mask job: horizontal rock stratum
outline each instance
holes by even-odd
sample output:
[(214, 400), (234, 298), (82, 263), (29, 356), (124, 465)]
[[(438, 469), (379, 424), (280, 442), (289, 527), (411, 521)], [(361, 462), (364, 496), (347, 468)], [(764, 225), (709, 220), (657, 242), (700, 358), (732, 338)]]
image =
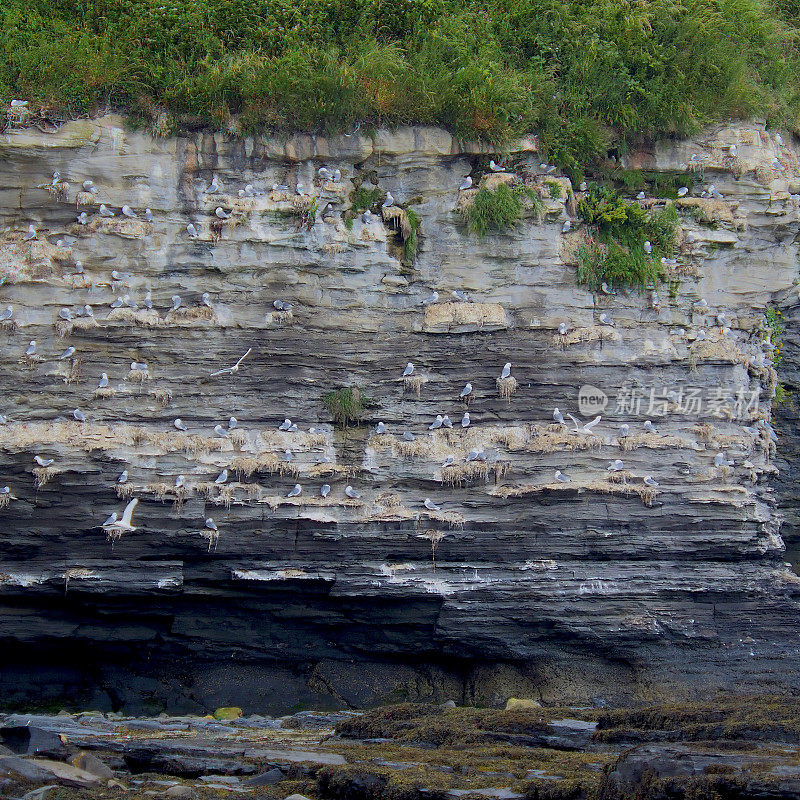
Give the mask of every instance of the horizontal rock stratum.
[[(515, 148), (508, 162), (545, 205), (508, 232), (477, 238), (463, 224), (458, 187), (468, 173), (478, 186), (491, 154), (437, 129), (407, 129), (368, 136), (229, 139), (213, 135), (155, 140), (112, 117), (68, 123), (50, 134), (29, 126), (0, 136), (0, 309), (13, 306), (2, 326), (0, 434), (1, 537), (2, 697), (8, 702), (198, 711), (225, 705), (269, 712), (301, 705), (356, 706), (400, 698), (503, 704), (511, 696), (562, 702), (689, 696), (718, 687), (739, 690), (798, 688), (800, 580), (786, 562), (773, 490), (775, 446), (769, 426), (776, 376), (763, 347), (764, 308), (780, 308), (791, 334), (797, 318), (799, 148), (757, 123), (715, 127), (691, 141), (671, 142), (625, 157), (634, 169), (695, 174), (696, 197), (676, 202), (681, 224), (678, 260), (658, 293), (595, 294), (577, 285), (575, 263), (587, 230), (574, 216), (574, 194), (549, 188), (534, 137)], [(418, 253), (411, 260), (389, 218), (343, 217), (361, 185), (391, 195), (419, 218)], [(335, 428), (323, 396), (356, 385), (369, 401), (361, 427)], [(554, 407), (588, 422), (597, 412), (603, 420), (587, 433), (553, 422)], [(135, 497), (134, 532), (100, 527)], [(340, 181), (319, 178), (322, 166), (343, 173)], [(437, 414), (455, 425), (428, 431)], [(474, 386), (468, 406), (459, 396), (467, 381)], [(699, 196), (712, 183), (723, 199)], [(515, 382), (498, 380), (507, 361)], [(204, 192), (216, 175), (220, 191)], [(278, 430), (287, 417), (298, 430)]]

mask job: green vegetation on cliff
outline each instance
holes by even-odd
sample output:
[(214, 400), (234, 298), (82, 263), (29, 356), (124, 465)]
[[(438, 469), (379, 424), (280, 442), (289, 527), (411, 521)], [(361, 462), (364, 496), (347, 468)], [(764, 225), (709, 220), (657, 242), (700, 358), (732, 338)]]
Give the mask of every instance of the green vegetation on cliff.
[(501, 144), (508, 136), (536, 130), (549, 159), (572, 170), (612, 143), (656, 135), (685, 134), (707, 120), (756, 114), (795, 127), (798, 102), (798, 16), (793, 2), (775, 6), (756, 0), (366, 0), (5, 0), (0, 6), (0, 100), (23, 96), (58, 114), (92, 112), (109, 106), (127, 110), (133, 117), (166, 133), (178, 127), (210, 124), (237, 134), (265, 128), (352, 131), (357, 124), (440, 123), (462, 136), (476, 136)]

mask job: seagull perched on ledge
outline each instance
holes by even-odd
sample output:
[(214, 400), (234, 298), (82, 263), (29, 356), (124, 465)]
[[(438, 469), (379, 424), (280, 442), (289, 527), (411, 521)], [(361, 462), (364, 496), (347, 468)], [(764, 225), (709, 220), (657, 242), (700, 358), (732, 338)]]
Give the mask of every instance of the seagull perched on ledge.
[(408, 377), (414, 373), (415, 368), (412, 362), (408, 362), (403, 372), (402, 377)]
[(424, 507), (428, 510), (433, 511), (439, 511), (441, 510), (440, 506), (436, 505), (433, 501), (428, 498), (426, 498), (423, 503)]

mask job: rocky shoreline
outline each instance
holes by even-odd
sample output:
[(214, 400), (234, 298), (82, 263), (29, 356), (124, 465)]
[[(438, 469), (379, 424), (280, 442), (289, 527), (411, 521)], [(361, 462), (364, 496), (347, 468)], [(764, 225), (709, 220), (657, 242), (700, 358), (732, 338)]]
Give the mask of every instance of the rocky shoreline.
[(617, 800), (640, 798), (800, 798), (800, 702), (769, 696), (681, 706), (655, 706), (636, 709), (542, 708), (531, 700), (511, 700), (505, 710), (457, 707), (452, 702), (442, 705), (406, 704), (362, 712), (305, 712), (277, 718), (254, 715), (242, 718), (238, 709), (219, 709), (214, 716), (138, 718), (95, 712), (5, 716), (0, 723), (0, 797), (33, 800), (167, 799), (204, 800), (223, 797), (275, 800), (298, 796), (320, 800)]

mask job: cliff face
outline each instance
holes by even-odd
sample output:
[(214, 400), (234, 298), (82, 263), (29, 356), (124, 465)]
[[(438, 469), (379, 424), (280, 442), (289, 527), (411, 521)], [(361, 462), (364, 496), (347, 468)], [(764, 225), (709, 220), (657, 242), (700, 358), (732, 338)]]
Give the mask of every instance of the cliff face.
[[(796, 363), (798, 186), (800, 148), (756, 124), (714, 128), (693, 141), (673, 142), (630, 155), (630, 166), (664, 173), (696, 168), (696, 193), (713, 183), (723, 198), (678, 200), (682, 231), (679, 258), (658, 298), (636, 293), (594, 294), (576, 285), (575, 253), (586, 235), (582, 225), (561, 233), (573, 201), (546, 186), (533, 140), (512, 153), (516, 172), (539, 190), (547, 209), (506, 233), (479, 238), (467, 233), (456, 208), (470, 197), (456, 188), (470, 171), (477, 183), (490, 157), (437, 129), (410, 129), (364, 137), (225, 140), (211, 135), (161, 140), (125, 131), (116, 117), (70, 123), (53, 133), (17, 128), (0, 137), (0, 303), (14, 306), (2, 329), (0, 483), (11, 487), (1, 512), (2, 689), (5, 701), (184, 710), (232, 703), (252, 711), (436, 697), (488, 703), (523, 694), (548, 701), (689, 696), (712, 689), (798, 688), (800, 583), (786, 563), (779, 518), (797, 519), (791, 474), (776, 485), (770, 407), (775, 378), (759, 332), (766, 306), (781, 308), (787, 327), (783, 372)], [(418, 256), (408, 264), (395, 218), (343, 221), (356, 178), (412, 205), (420, 220)], [(371, 401), (362, 427), (334, 429), (322, 395), (356, 384)], [(600, 412), (601, 424), (584, 434), (553, 422), (553, 407), (578, 415), (580, 387), (602, 389), (608, 404), (583, 407), (582, 424)], [(134, 496), (134, 532), (107, 536), (100, 525)], [(779, 427), (778, 459), (797, 451), (797, 419), (787, 404)], [(472, 382), (471, 428), (461, 429), (461, 388)], [(294, 189), (299, 182), (329, 207), (316, 212)], [(455, 427), (427, 431), (437, 414), (450, 416)], [(516, 388), (496, 381), (509, 360)], [(213, 433), (233, 415), (239, 424), (225, 436)], [(316, 170), (324, 165), (343, 179), (321, 181)], [(46, 187), (56, 169), (68, 186)], [(112, 219), (98, 215), (100, 202), (118, 212)], [(471, 450), (484, 450), (486, 460), (464, 461)], [(411, 380), (400, 377), (408, 360), (416, 366)], [(451, 291), (466, 290), (473, 303), (457, 301)], [(34, 241), (22, 240), (30, 223), (39, 231)], [(203, 193), (214, 174), (223, 189)], [(93, 179), (96, 196), (78, 191)], [(286, 417), (298, 431), (277, 430)], [(127, 203), (139, 219), (119, 215)], [(439, 302), (422, 304), (435, 288)]]

